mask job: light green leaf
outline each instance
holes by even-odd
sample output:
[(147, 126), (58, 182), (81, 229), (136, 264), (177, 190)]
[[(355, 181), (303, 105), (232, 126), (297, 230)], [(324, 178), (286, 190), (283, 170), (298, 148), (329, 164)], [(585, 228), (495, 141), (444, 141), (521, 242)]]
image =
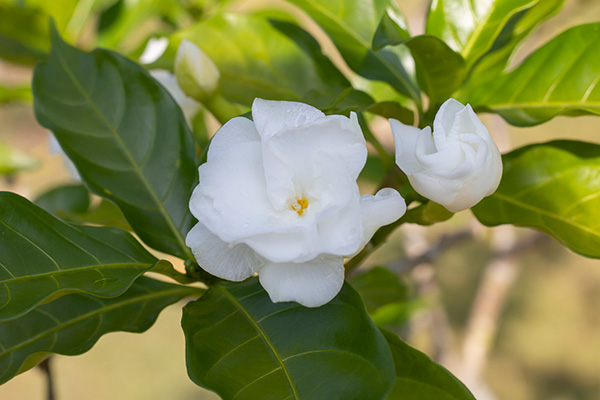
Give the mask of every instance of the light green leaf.
[(212, 287), (202, 298), (185, 306), (182, 324), (185, 333), (188, 372), (192, 380), (199, 385), (215, 391), (225, 400), (247, 400), (261, 398), (285, 399), (374, 400), (383, 398), (393, 384), (393, 364), (385, 341), (368, 317), (359, 295), (347, 284), (332, 302), (317, 308), (306, 308), (296, 303), (272, 303), (255, 277), (244, 282), (223, 284)]
[(0, 331), (0, 384), (31, 368), (50, 353), (73, 356), (84, 353), (90, 349), (102, 335), (113, 331), (143, 332), (153, 324), (162, 309), (186, 296), (191, 296), (201, 291), (201, 289), (168, 284), (143, 277), (136, 281), (130, 289), (122, 295), (113, 299), (104, 299), (82, 294), (72, 294), (40, 306), (21, 317), (10, 321), (3, 322)]
[(537, 2), (534, 6), (516, 13), (511, 18), (505, 25), (489, 51), (477, 62), (469, 73), (468, 82), (455, 97), (461, 100), (465, 103), (469, 102), (470, 93), (490, 84), (506, 71), (511, 58), (518, 44), (543, 22), (558, 12), (562, 6), (565, 0), (548, 0)]
[(16, 149), (13, 147), (5, 143), (0, 141), (0, 175), (7, 175), (19, 172), (20, 171), (29, 170), (39, 166), (39, 161), (33, 157)]
[(496, 79), (492, 84), (481, 87), (471, 93), (469, 101), (474, 107), (485, 110), (489, 110), (499, 114), (509, 123), (519, 126), (530, 126), (542, 123), (560, 114), (565, 115), (600, 114), (600, 40), (600, 23), (575, 26), (561, 34), (530, 55), (523, 63), (507, 74)]
[(380, 22), (387, 9), (391, 7), (395, 15), (399, 13), (395, 7), (395, 3), (389, 0), (351, 0), (347, 1), (329, 0), (287, 0), (302, 9), (319, 24), (330, 37), (351, 69), (360, 75), (369, 79), (387, 82), (399, 92), (407, 96), (417, 103), (421, 103), (419, 92), (415, 84), (403, 65), (402, 61), (407, 55), (402, 48), (387, 48), (377, 51), (372, 50), (372, 42)]
[(28, 65), (32, 65), (41, 60), (45, 55), (49, 48), (48, 31), (48, 16), (39, 9), (24, 7), (6, 2), (0, 2), (0, 58), (11, 62)]
[(268, 21), (260, 15), (224, 14), (202, 21), (190, 28), (175, 35), (162, 61), (172, 58), (181, 39), (190, 40), (199, 46), (217, 65), (221, 74), (220, 85), (221, 92), (229, 101), (250, 106), (255, 97), (268, 99), (300, 101), (310, 97), (321, 97), (328, 101), (332, 101), (343, 91), (350, 87), (350, 83), (322, 53), (319, 45), (308, 33), (292, 23), (281, 21)]
[(531, 227), (552, 235), (565, 245), (576, 252), (589, 257), (600, 258), (600, 145), (590, 143), (571, 141), (556, 141), (543, 144), (527, 146), (503, 156), (504, 172), (499, 188), (493, 195), (483, 200), (471, 210), (483, 224), (490, 226), (509, 223), (514, 225)]
[(29, 102), (32, 100), (31, 90), (29, 86), (11, 86), (11, 87), (0, 85), (0, 104), (14, 101)]
[(33, 87), (35, 111), (38, 121), (53, 132), (64, 150), (76, 166), (83, 180), (92, 191), (116, 203), (141, 239), (155, 249), (191, 260), (191, 253), (183, 239), (195, 221), (186, 206), (198, 178), (193, 142), (182, 112), (167, 91), (152, 78), (143, 68), (122, 56), (106, 50), (96, 50), (91, 53), (84, 53), (64, 43), (54, 30), (52, 51), (47, 61), (38, 65), (34, 71)]
[(462, 55), (465, 60), (468, 69), (482, 56), (490, 49), (504, 27), (515, 14), (531, 7), (543, 0), (493, 0), (489, 1), (457, 0), (433, 0), (427, 19), (426, 33), (436, 36), (444, 41), (453, 49)]
[(39, 304), (69, 293), (78, 292), (88, 293), (103, 297), (113, 297), (121, 294), (143, 273), (149, 270), (160, 261), (150, 254), (130, 235), (124, 231), (114, 228), (79, 226), (66, 224), (18, 195), (7, 192), (0, 192), (0, 285), (0, 320), (14, 318), (28, 311)]
[(390, 8), (383, 14), (373, 38), (372, 45), (373, 50), (377, 51), (388, 45), (392, 45), (401, 43), (407, 40), (411, 37), (407, 29), (406, 22), (402, 16)]
[(445, 368), (431, 360), (428, 356), (411, 347), (390, 332), (382, 330), (391, 350), (395, 365), (396, 377), (394, 386), (391, 392), (386, 398), (386, 400), (474, 400), (476, 399), (465, 386)]

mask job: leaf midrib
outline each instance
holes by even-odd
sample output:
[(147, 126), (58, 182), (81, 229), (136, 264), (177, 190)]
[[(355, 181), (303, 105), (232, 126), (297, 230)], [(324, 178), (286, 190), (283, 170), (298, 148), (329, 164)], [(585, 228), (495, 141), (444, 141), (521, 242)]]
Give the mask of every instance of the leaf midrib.
[(185, 244), (183, 237), (175, 225), (167, 211), (162, 203), (159, 199), (146, 178), (135, 161), (132, 155), (125, 145), (117, 131), (97, 107), (76, 78), (59, 51), (56, 51), (57, 57), (61, 65), (77, 89), (96, 114), (105, 124), (119, 145), (124, 154), (150, 195), (157, 206), (160, 213), (162, 214), (170, 229), (173, 233), (181, 249), (188, 259), (193, 259), (190, 249)]
[[(11, 354), (15, 351), (20, 349), (41, 338), (59, 331), (98, 314), (104, 314), (116, 309), (132, 304), (140, 302), (145, 302), (163, 297), (167, 297), (179, 293), (191, 292), (190, 287), (179, 287), (165, 291), (153, 292), (111, 305), (102, 307), (93, 311), (81, 315), (56, 326), (33, 337), (26, 341), (22, 342), (17, 345), (10, 348), (5, 348), (5, 351), (0, 352), (0, 358), (7, 354)], [(194, 288), (200, 290), (202, 289)]]
[(214, 287), (216, 289), (227, 298), (232, 305), (244, 316), (253, 327), (269, 349), (280, 366), (284, 374), (292, 392), (293, 398), (297, 400), (300, 400), (297, 390), (291, 378), (291, 376), (283, 360), (279, 355), (276, 349), (265, 332), (240, 302), (229, 291), (218, 285)]

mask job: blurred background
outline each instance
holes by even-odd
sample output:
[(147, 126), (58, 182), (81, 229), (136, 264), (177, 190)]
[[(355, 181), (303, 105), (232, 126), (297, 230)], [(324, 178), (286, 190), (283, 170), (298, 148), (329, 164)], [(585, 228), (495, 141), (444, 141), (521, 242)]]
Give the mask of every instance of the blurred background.
[[(400, 310), (381, 310), (373, 317), (377, 322), (394, 329), (408, 342), (448, 368), (465, 382), (479, 400), (600, 400), (600, 262), (573, 254), (555, 241), (531, 230), (503, 226), (491, 229), (483, 227), (466, 211), (432, 228), (406, 225), (393, 234), (390, 241), (367, 259), (363, 268), (381, 264), (401, 274), (408, 296)], [(75, 357), (54, 356), (50, 359), (59, 400), (91, 399), (214, 399), (218, 397), (193, 385), (186, 374), (183, 333), (180, 328), (181, 303), (164, 310), (155, 325), (144, 334), (114, 333), (106, 335), (86, 354)], [(49, 152), (48, 133), (34, 119), (29, 88), (33, 67), (0, 59), (0, 189), (15, 192), (32, 199), (54, 186), (72, 182), (61, 157)], [(559, 117), (535, 128), (517, 128), (506, 125), (498, 116), (481, 115), (502, 152), (528, 144), (560, 138), (577, 139), (600, 143), (600, 117)], [(169, 1), (150, 1), (153, 7), (104, 39), (102, 44), (129, 54), (139, 54), (148, 36), (168, 32), (171, 26), (165, 19), (177, 19), (184, 27), (222, 1), (189, 0), (191, 13), (170, 15)], [(600, 21), (600, 3), (596, 0), (567, 0), (564, 8), (535, 32), (519, 49), (513, 63), (518, 63), (532, 50), (567, 28), (582, 23)], [(0, 387), (0, 400), (45, 400), (46, 381), (42, 372), (36, 367)], [(324, 50), (338, 65), (343, 64), (338, 53), (318, 27), (294, 8), (280, 1), (229, 1), (226, 8), (243, 12), (272, 5), (297, 13), (307, 29), (318, 38)], [(399, 1), (413, 35), (423, 32), (428, 2)], [(72, 25), (81, 47), (90, 49), (95, 43), (90, 33), (102, 19), (92, 16)], [(372, 122), (376, 133), (392, 152), (391, 134), (385, 121), (376, 119)], [(208, 130), (213, 133), (219, 126), (211, 119)], [(139, 5), (142, 11), (145, 0), (125, 2)], [(3, 2), (12, 0), (0, 0), (0, 25)]]

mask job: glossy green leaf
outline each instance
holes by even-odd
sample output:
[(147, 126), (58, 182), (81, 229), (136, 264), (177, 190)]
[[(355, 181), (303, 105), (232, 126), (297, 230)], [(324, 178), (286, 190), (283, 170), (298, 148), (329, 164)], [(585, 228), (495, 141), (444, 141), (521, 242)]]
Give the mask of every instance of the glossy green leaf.
[(184, 241), (185, 236), (195, 221), (186, 206), (198, 178), (193, 142), (182, 112), (167, 91), (152, 78), (143, 68), (122, 56), (106, 50), (96, 50), (91, 53), (84, 53), (64, 43), (54, 30), (52, 51), (47, 61), (38, 65), (34, 71), (33, 87), (35, 111), (38, 121), (54, 133), (64, 151), (75, 164), (83, 180), (92, 191), (111, 200), (118, 205), (135, 231), (145, 243), (158, 250), (188, 259), (193, 258)]
[(444, 41), (453, 49), (462, 55), (466, 62), (468, 68), (489, 50), (504, 27), (514, 15), (521, 11), (531, 7), (542, 0), (504, 0), (484, 1), (462, 0), (433, 0), (427, 19), (426, 33), (436, 36)]
[(504, 27), (494, 42), (490, 50), (480, 59), (469, 73), (468, 81), (466, 84), (456, 96), (465, 103), (469, 102), (471, 92), (491, 83), (504, 73), (508, 66), (510, 60), (518, 44), (543, 22), (558, 12), (561, 8), (565, 0), (548, 0), (537, 2), (533, 7), (520, 11), (513, 15)]
[(394, 387), (385, 400), (475, 400), (475, 398), (465, 386), (445, 368), (431, 360), (428, 356), (406, 344), (395, 335), (390, 332), (382, 330), (391, 350), (394, 359), (396, 375)]
[(493, 195), (483, 200), (472, 209), (475, 215), (483, 224), (491, 226), (506, 224), (531, 227), (552, 235), (572, 250), (588, 257), (600, 258), (600, 145), (590, 143), (571, 141), (556, 141), (543, 144), (527, 146), (503, 156), (504, 172), (499, 188)]
[(185, 306), (182, 324), (185, 333), (188, 373), (194, 382), (218, 393), (224, 400), (277, 399), (375, 400), (383, 398), (393, 384), (393, 365), (386, 342), (367, 315), (359, 295), (347, 283), (331, 302), (318, 308), (305, 308), (296, 303), (272, 303), (255, 277), (244, 282), (223, 284), (212, 287), (202, 298)]
[(403, 65), (402, 61), (407, 55), (401, 47), (395, 48), (387, 48), (377, 51), (372, 50), (372, 42), (382, 17), (388, 8), (392, 8), (393, 12), (397, 14), (395, 3), (389, 0), (351, 0), (347, 1), (329, 0), (287, 0), (302, 9), (317, 22), (330, 37), (351, 69), (360, 75), (367, 78), (387, 82), (399, 92), (407, 96), (417, 103), (421, 102), (417, 87)]
[(0, 141), (0, 175), (7, 175), (19, 172), (20, 171), (29, 170), (39, 166), (39, 161), (35, 158), (25, 153), (24, 153), (5, 143)]
[(0, 331), (0, 385), (14, 376), (27, 370), (52, 353), (71, 356), (81, 354), (89, 350), (103, 334), (116, 331), (142, 332), (148, 329), (155, 321), (162, 309), (184, 297), (199, 293), (200, 289), (169, 284), (142, 277), (136, 281), (130, 289), (121, 296), (111, 299), (104, 299), (82, 294), (70, 294), (47, 304), (42, 305), (21, 317), (10, 321), (3, 322)]
[(73, 292), (83, 292), (102, 297), (114, 297), (124, 292), (136, 278), (153, 267), (159, 261), (145, 250), (132, 236), (122, 230), (111, 228), (69, 225), (59, 220), (20, 196), (7, 192), (0, 192), (0, 287), (0, 320), (14, 318), (26, 312), (42, 302)]
[(379, 308), (391, 303), (402, 303), (408, 300), (407, 286), (400, 279), (398, 275), (384, 267), (375, 267), (352, 277), (349, 281), (361, 296), (369, 313), (375, 312)]
[(85, 186), (78, 184), (69, 184), (52, 188), (35, 199), (34, 203), (48, 212), (54, 215), (64, 219), (64, 216), (72, 213), (84, 213), (88, 211), (90, 207), (90, 195)]
[(496, 79), (493, 84), (478, 88), (471, 93), (469, 102), (475, 107), (496, 112), (511, 124), (521, 126), (530, 126), (544, 122), (558, 115), (600, 114), (600, 40), (600, 23), (575, 26), (561, 34), (530, 55), (523, 63), (507, 74)]
[(164, 59), (172, 58), (181, 39), (190, 40), (199, 46), (217, 65), (221, 74), (220, 91), (229, 101), (250, 106), (255, 97), (268, 99), (301, 101), (308, 96), (320, 95), (331, 101), (341, 92), (350, 87), (349, 82), (321, 52), (320, 46), (309, 34), (297, 26), (288, 22), (276, 21), (271, 22), (259, 15), (223, 14), (203, 21), (175, 35), (169, 48), (165, 53)]

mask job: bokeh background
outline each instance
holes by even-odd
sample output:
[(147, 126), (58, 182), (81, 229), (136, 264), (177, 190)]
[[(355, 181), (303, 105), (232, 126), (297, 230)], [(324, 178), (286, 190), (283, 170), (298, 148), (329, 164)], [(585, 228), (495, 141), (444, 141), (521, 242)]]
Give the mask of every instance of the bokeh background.
[[(370, 257), (364, 265), (386, 265), (401, 272), (411, 296), (409, 311), (393, 325), (407, 341), (446, 366), (469, 386), (479, 400), (600, 400), (600, 262), (575, 255), (551, 239), (526, 229), (508, 227), (484, 228), (466, 211), (432, 228), (405, 225), (395, 233), (389, 242)], [(181, 303), (164, 310), (155, 325), (143, 334), (113, 333), (106, 335), (86, 354), (75, 357), (54, 356), (51, 361), (58, 400), (146, 399), (218, 399), (215, 395), (196, 386), (189, 380), (185, 369), (184, 340), (180, 327)], [(48, 133), (35, 121), (30, 100), (0, 102), (0, 144), (20, 151), (27, 162), (31, 158), (31, 169), (10, 175), (0, 175), (0, 190), (14, 191), (31, 199), (56, 185), (70, 182), (61, 157), (48, 153)], [(503, 152), (527, 144), (561, 138), (578, 139), (600, 143), (600, 117), (560, 117), (535, 128), (513, 128), (494, 115), (481, 115)], [(568, 0), (563, 10), (541, 26), (520, 48), (514, 62), (518, 63), (532, 50), (567, 28), (582, 23), (600, 21), (600, 0)], [(0, 400), (36, 400), (45, 398), (46, 382), (41, 370), (34, 368), (0, 387)], [(28, 85), (33, 70), (0, 60), (0, 88), (15, 88)], [(428, 2), (403, 0), (398, 3), (406, 15), (413, 35), (422, 32)], [(320, 41), (325, 52), (341, 65), (341, 58), (316, 25), (300, 14), (301, 19)], [(245, 11), (270, 5), (296, 10), (278, 1), (233, 1), (231, 10)], [(392, 149), (391, 135), (385, 121), (374, 120), (376, 134)], [(161, 29), (161, 21), (149, 17), (140, 22), (140, 36)], [(212, 121), (209, 128), (214, 132), (218, 126)]]

